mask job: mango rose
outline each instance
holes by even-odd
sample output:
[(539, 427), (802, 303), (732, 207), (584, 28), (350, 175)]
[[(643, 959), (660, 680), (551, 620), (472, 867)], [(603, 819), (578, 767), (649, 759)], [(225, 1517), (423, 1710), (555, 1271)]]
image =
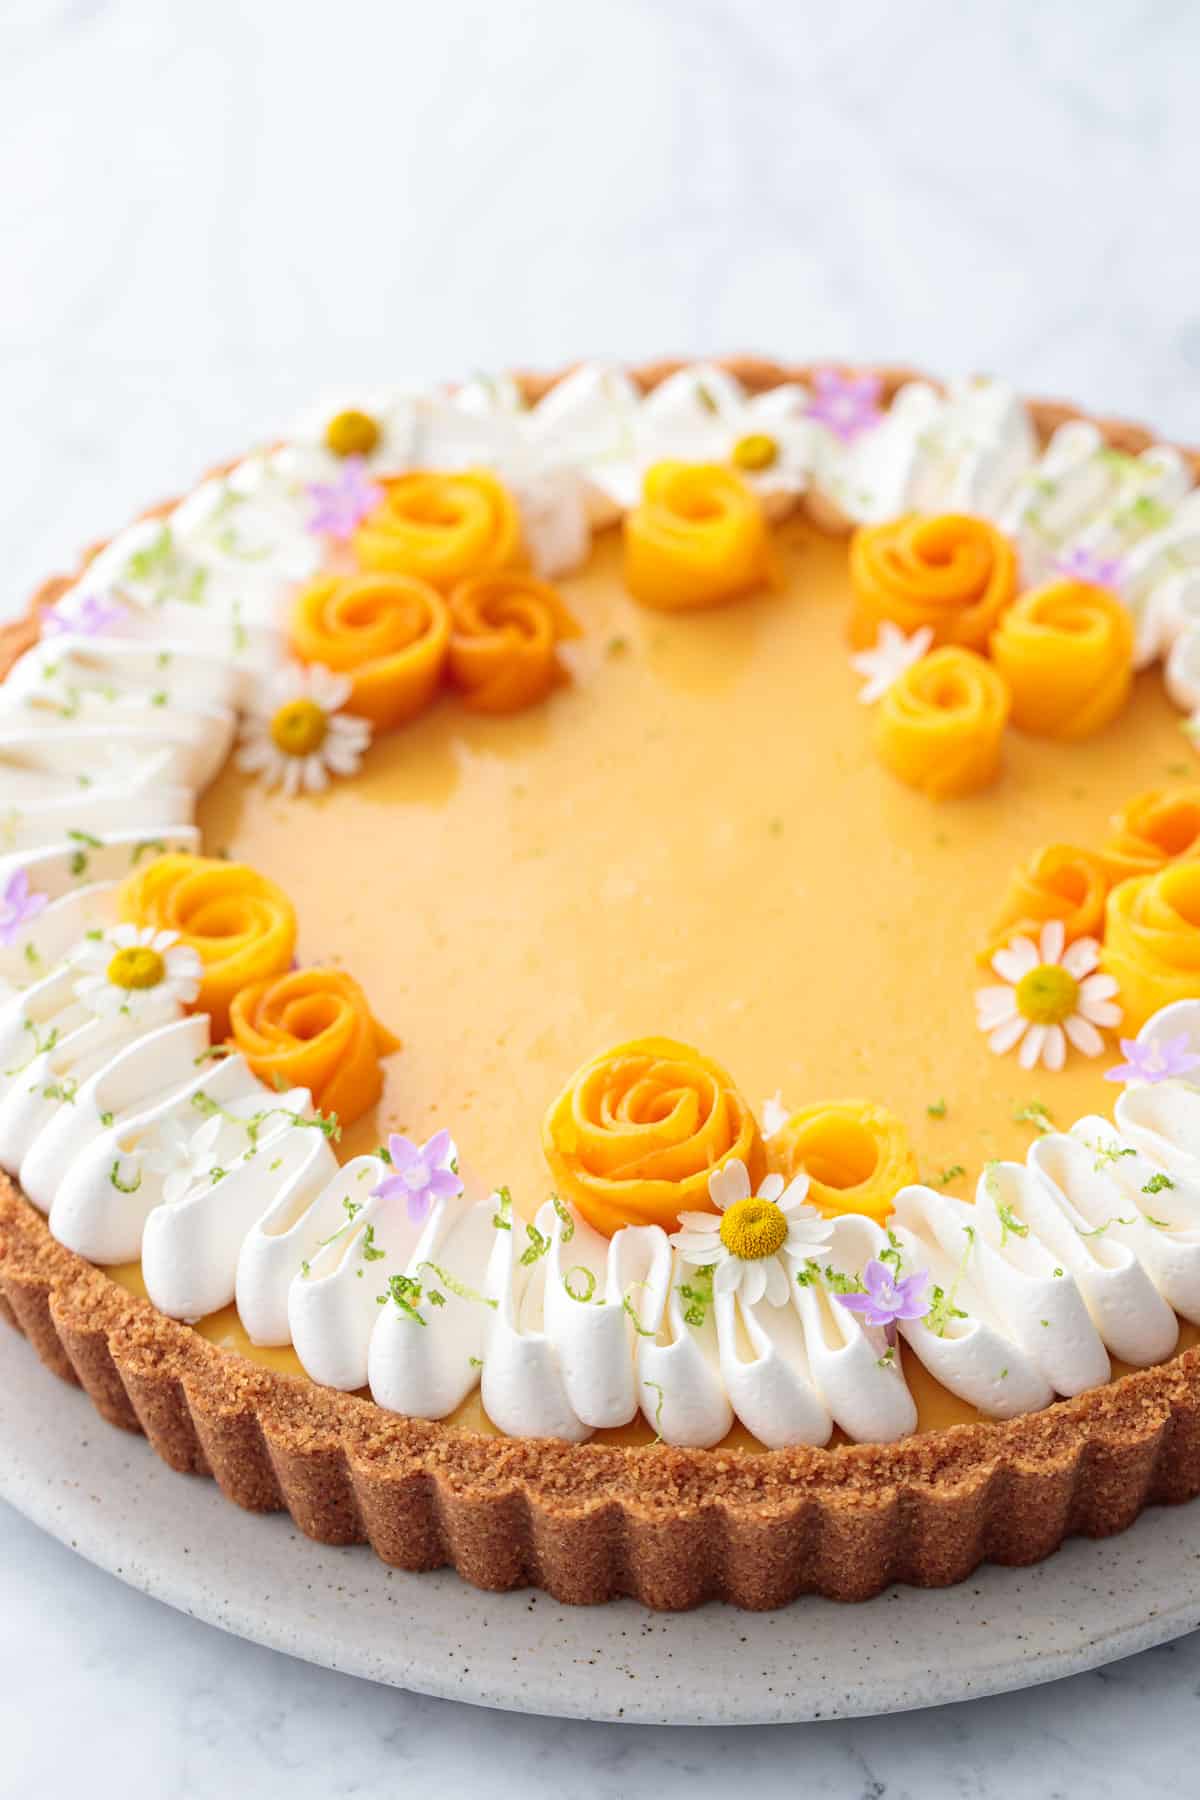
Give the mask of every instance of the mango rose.
[(755, 1188), (766, 1167), (756, 1121), (725, 1071), (694, 1049), (671, 1039), (654, 1037), (631, 1041), (593, 1059), (573, 1076), (545, 1116), (542, 1146), (558, 1188), (596, 1229), (609, 1236), (625, 1225), (657, 1224), (674, 1231), (681, 1211), (714, 1211), (708, 1192), (708, 1175), (734, 1157), (745, 1163)]
[(521, 522), (515, 498), (491, 472), (479, 468), (450, 473), (423, 471), (383, 481), (384, 501), (356, 530), (353, 546), (360, 560), (367, 568), (407, 573), (444, 590), (470, 575), (513, 567), (521, 561)]
[(1003, 733), (1010, 709), (1007, 683), (983, 657), (961, 647), (943, 647), (930, 653), (906, 670), (884, 694), (875, 711), (874, 746), (884, 765), (901, 780), (936, 799), (960, 796), (991, 783), (999, 773)]
[(804, 1172), (809, 1175), (808, 1201), (827, 1216), (860, 1212), (881, 1222), (889, 1216), (896, 1192), (917, 1179), (917, 1165), (905, 1125), (899, 1118), (872, 1102), (855, 1099), (815, 1103), (793, 1114), (767, 1144), (768, 1167), (789, 1181)]
[(244, 986), (235, 996), (230, 1007), (230, 1039), (260, 1080), (277, 1087), (307, 1087), (319, 1111), (336, 1114), (343, 1127), (351, 1124), (374, 1106), (382, 1093), (381, 1058), (400, 1048), (399, 1041), (373, 1018), (363, 990), (349, 975), (339, 969), (317, 967), (292, 971)]
[(859, 528), (851, 540), (849, 565), (854, 597), (849, 633), (856, 648), (868, 648), (875, 642), (881, 622), (889, 620), (909, 636), (925, 626), (933, 629), (935, 645), (958, 645), (982, 651), (992, 630), (1017, 591), (1017, 561), (1014, 547), (1004, 535), (985, 520), (967, 515), (949, 514), (932, 517), (910, 514), (880, 525)]
[(120, 920), (178, 933), (182, 943), (196, 950), (204, 967), (196, 1008), (212, 1015), (214, 1042), (228, 1035), (230, 1005), (240, 988), (288, 969), (294, 953), (297, 928), (295, 911), (282, 889), (246, 865), (186, 854), (166, 854), (125, 879), (117, 895)]
[(317, 663), (349, 677), (353, 685), (348, 710), (369, 721), (377, 732), (391, 729), (415, 716), (429, 703), (439, 683), (449, 647), (450, 623), (447, 603), (433, 586), (412, 576), (385, 572), (347, 577), (322, 577), (304, 590), (294, 604), (290, 629), (291, 646), (302, 662)]
[(1068, 741), (1080, 739), (1101, 730), (1123, 709), (1129, 697), (1133, 673), (1134, 630), (1131, 616), (1119, 600), (1105, 589), (1075, 580), (1058, 580), (1020, 596), (1004, 614), (990, 640), (990, 655), (1012, 690), (1012, 722), (1022, 732)]
[(1174, 1001), (1200, 997), (1200, 861), (1175, 862), (1156, 874), (1126, 880), (1111, 890), (1107, 904), (1105, 940), (1101, 956), (1101, 968), (1117, 980), (1125, 1033), (1133, 1035), (1156, 1010)]
[(452, 632), (449, 647), (449, 672), (469, 708), (485, 713), (509, 713), (539, 702), (567, 676), (555, 648), (562, 640), (579, 636), (581, 630), (554, 588), (528, 575), (501, 573), (474, 576), (454, 587), (450, 597)]
[(1014, 870), (993, 928), (979, 955), (980, 963), (989, 964), (994, 953), (1019, 935), (1037, 939), (1043, 924), (1055, 918), (1063, 923), (1068, 944), (1081, 937), (1102, 935), (1105, 905), (1110, 883), (1104, 860), (1096, 853), (1072, 845), (1054, 844), (1037, 851), (1029, 862)]
[(624, 525), (625, 583), (632, 596), (645, 607), (667, 611), (701, 609), (720, 605), (770, 583), (772, 576), (766, 521), (759, 497), (736, 473), (717, 465), (663, 461), (650, 468), (645, 476), (642, 502), (627, 514)]
[(1102, 853), (1111, 880), (1115, 883), (1134, 876), (1149, 875), (1177, 860), (1200, 856), (1200, 784), (1190, 784), (1171, 790), (1148, 790), (1134, 797), (1111, 821), (1111, 835)]

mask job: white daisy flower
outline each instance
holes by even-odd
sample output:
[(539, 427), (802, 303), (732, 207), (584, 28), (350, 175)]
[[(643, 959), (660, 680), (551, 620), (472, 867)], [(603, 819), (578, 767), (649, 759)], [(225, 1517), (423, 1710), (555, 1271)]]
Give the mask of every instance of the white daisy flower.
[(136, 1017), (189, 1004), (198, 996), (203, 963), (195, 950), (178, 942), (178, 933), (124, 923), (86, 941), (74, 959), (75, 966), (83, 972), (73, 987), (79, 1002), (98, 1017), (116, 1014)]
[(162, 1198), (167, 1205), (181, 1201), (195, 1186), (207, 1181), (218, 1166), (217, 1146), (224, 1121), (215, 1115), (196, 1127), (175, 1117), (161, 1121), (140, 1149), (143, 1167), (163, 1177)]
[(993, 956), (991, 966), (1003, 983), (976, 991), (977, 1020), (995, 1054), (1005, 1054), (1020, 1045), (1018, 1060), (1023, 1068), (1034, 1069), (1040, 1064), (1054, 1072), (1064, 1066), (1068, 1042), (1086, 1056), (1097, 1057), (1105, 1050), (1100, 1028), (1112, 1029), (1121, 1022), (1121, 1008), (1112, 1002), (1119, 983), (1109, 975), (1097, 973), (1101, 945), (1093, 938), (1081, 938), (1065, 948), (1065, 928), (1059, 919), (1044, 924), (1038, 942), (1019, 936)]
[(775, 1306), (785, 1304), (791, 1292), (791, 1279), (782, 1255), (801, 1260), (827, 1254), (830, 1241), (830, 1223), (804, 1202), (809, 1184), (807, 1175), (800, 1175), (787, 1185), (780, 1174), (768, 1174), (753, 1197), (746, 1164), (733, 1158), (709, 1176), (709, 1194), (719, 1213), (684, 1212), (680, 1216), (681, 1230), (670, 1239), (684, 1261), (696, 1266), (714, 1266), (714, 1293), (739, 1293), (744, 1304), (753, 1305), (764, 1297)]
[(758, 395), (749, 395), (739, 382), (718, 367), (699, 365), (676, 372), (652, 391), (640, 409), (635, 425), (639, 462), (643, 468), (663, 458), (727, 463), (763, 495), (791, 499), (803, 492), (808, 485), (817, 454), (817, 431), (808, 413), (809, 397), (805, 389), (789, 383)]
[(238, 767), (248, 773), (261, 775), (268, 788), (279, 787), (289, 796), (326, 789), (331, 775), (350, 776), (357, 772), (372, 733), (368, 721), (341, 710), (353, 690), (351, 681), (318, 664), (307, 666), (289, 665), (267, 683), (261, 708), (253, 710), (243, 723), (237, 757)]
[(359, 458), (371, 471), (400, 471), (417, 465), (427, 403), (421, 396), (403, 392), (376, 390), (327, 398), (299, 421), (291, 441), (308, 474), (330, 474), (348, 458)]
[(907, 670), (922, 659), (929, 651), (934, 639), (933, 627), (924, 626), (908, 637), (893, 621), (881, 621), (875, 645), (850, 657), (852, 668), (865, 679), (858, 697), (861, 704), (872, 704), (878, 701)]

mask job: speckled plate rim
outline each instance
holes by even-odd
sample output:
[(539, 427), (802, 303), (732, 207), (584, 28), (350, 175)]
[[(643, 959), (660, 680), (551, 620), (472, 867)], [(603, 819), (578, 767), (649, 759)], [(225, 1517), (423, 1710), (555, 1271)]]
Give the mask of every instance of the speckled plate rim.
[(716, 1604), (688, 1614), (654, 1614), (630, 1601), (575, 1610), (532, 1590), (493, 1595), (470, 1588), (449, 1571), (417, 1576), (386, 1568), (362, 1547), (332, 1548), (304, 1540), (285, 1515), (255, 1516), (231, 1507), (211, 1482), (177, 1475), (158, 1460), (146, 1441), (105, 1426), (86, 1397), (42, 1368), (18, 1334), (0, 1329), (0, 1497), (77, 1553), (153, 1598), (226, 1631), (321, 1666), (430, 1695), (508, 1710), (609, 1721), (718, 1725), (792, 1722), (902, 1711), (1036, 1685), (1098, 1666), (1184, 1634), (1200, 1624), (1200, 1504), (1148, 1511), (1127, 1534), (1100, 1542), (1077, 1540), (1033, 1569), (986, 1568), (954, 1589), (894, 1589), (862, 1606), (807, 1599), (773, 1613), (749, 1614)]

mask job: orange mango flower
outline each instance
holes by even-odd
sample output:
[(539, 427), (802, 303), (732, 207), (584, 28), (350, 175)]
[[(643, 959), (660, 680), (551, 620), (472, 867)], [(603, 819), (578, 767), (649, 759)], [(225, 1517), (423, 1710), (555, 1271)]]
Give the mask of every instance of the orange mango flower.
[(454, 588), (449, 599), (452, 630), (449, 645), (449, 670), (452, 681), (462, 690), (466, 704), (474, 710), (489, 713), (510, 713), (538, 702), (567, 677), (555, 648), (561, 640), (581, 636), (580, 628), (553, 587), (522, 573), (472, 576)]
[(1102, 852), (1111, 879), (1115, 884), (1131, 877), (1153, 873), (1174, 861), (1200, 856), (1200, 784), (1190, 784), (1171, 790), (1148, 790), (1134, 797), (1111, 821), (1111, 835)]
[(1078, 740), (1099, 731), (1123, 709), (1129, 697), (1133, 673), (1134, 630), (1130, 614), (1118, 598), (1104, 588), (1064, 578), (1023, 594), (1004, 614), (990, 639), (991, 657), (1012, 691), (1012, 722), (1020, 731), (1061, 740)]
[(272, 1086), (308, 1088), (319, 1111), (335, 1114), (343, 1127), (352, 1124), (378, 1102), (383, 1089), (380, 1059), (400, 1048), (400, 1041), (374, 1019), (360, 984), (340, 969), (315, 967), (271, 976), (240, 989), (230, 1007), (230, 1038), (256, 1075)]
[(298, 925), (292, 904), (280, 888), (247, 865), (186, 854), (166, 854), (124, 879), (116, 899), (121, 920), (177, 933), (182, 943), (197, 951), (204, 969), (195, 1008), (211, 1014), (214, 1042), (228, 1035), (230, 1006), (240, 988), (288, 969), (294, 953)]
[(735, 1156), (746, 1164), (754, 1188), (765, 1171), (765, 1159), (756, 1121), (725, 1071), (691, 1047), (667, 1038), (645, 1038), (626, 1043), (597, 1057), (576, 1072), (547, 1113), (543, 1129), (543, 1148), (558, 1189), (598, 1231), (610, 1236), (624, 1225), (658, 1224), (671, 1232), (683, 1210), (715, 1211), (708, 1192), (708, 1176)]
[(935, 799), (961, 796), (991, 783), (999, 773), (1003, 733), (1011, 702), (1006, 682), (984, 658), (965, 648), (948, 646), (931, 652), (904, 672), (884, 694), (875, 712), (874, 741), (877, 754), (893, 775)]
[(624, 580), (631, 595), (644, 606), (665, 611), (697, 609), (720, 605), (768, 584), (772, 577), (766, 521), (760, 499), (741, 477), (722, 466), (663, 460), (646, 473), (641, 503), (627, 514), (624, 524)]
[(430, 583), (402, 573), (384, 572), (353, 576), (325, 576), (310, 584), (295, 601), (290, 628), (291, 647), (302, 662), (320, 664), (350, 678), (353, 686), (347, 709), (370, 722), (376, 731), (389, 730), (413, 718), (430, 702), (440, 682), (449, 646), (450, 616), (446, 601)]
[(514, 567), (521, 561), (521, 522), (516, 500), (494, 474), (481, 468), (449, 473), (429, 471), (413, 473), (382, 481), (384, 500), (356, 529), (353, 548), (366, 568), (407, 573), (444, 590), (471, 575)]
[(934, 645), (957, 645), (982, 651), (992, 629), (1017, 592), (1017, 556), (1011, 542), (988, 521), (969, 515), (949, 514), (931, 517), (909, 514), (883, 524), (858, 529), (851, 540), (849, 565), (854, 597), (849, 633), (855, 648), (868, 649), (875, 641), (881, 621), (891, 621), (909, 636), (926, 625), (934, 631)]

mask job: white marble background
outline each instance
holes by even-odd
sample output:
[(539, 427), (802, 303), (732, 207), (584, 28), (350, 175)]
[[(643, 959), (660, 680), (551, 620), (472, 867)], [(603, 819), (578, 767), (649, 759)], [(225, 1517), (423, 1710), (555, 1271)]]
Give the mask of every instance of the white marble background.
[[(92, 537), (279, 424), (331, 382), (558, 362), (583, 354), (756, 349), (781, 355), (867, 357), (1004, 375), (1033, 393), (1066, 395), (1200, 442), (1200, 158), (1195, 127), (1200, 11), (1184, 0), (576, 0), (0, 0), (0, 614)], [(752, 1783), (756, 1793), (872, 1800), (1078, 1796), (1127, 1800), (1186, 1789), (1200, 1737), (1198, 1638), (1044, 1691), (888, 1720), (734, 1733), (537, 1722), (378, 1690), (230, 1640), (126, 1590), (4, 1511), (0, 1527), (0, 1797), (114, 1796), (431, 1794), (684, 1796)]]

